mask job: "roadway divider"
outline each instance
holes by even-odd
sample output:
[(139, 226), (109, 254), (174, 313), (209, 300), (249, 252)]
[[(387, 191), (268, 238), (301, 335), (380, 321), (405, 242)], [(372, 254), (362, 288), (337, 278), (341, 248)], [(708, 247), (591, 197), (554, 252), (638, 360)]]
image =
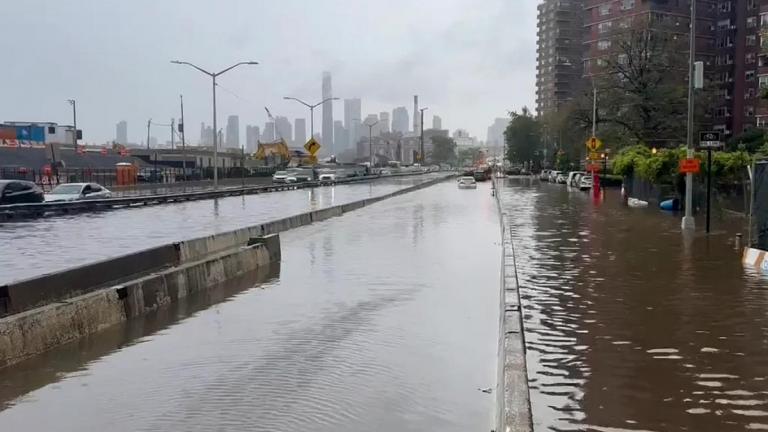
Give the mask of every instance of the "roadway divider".
[(517, 273), (514, 244), (509, 227), (514, 222), (504, 210), (501, 195), (498, 190), (499, 184), (496, 179), (492, 179), (500, 219), (502, 246), (500, 285), (500, 312), (496, 402), (496, 431), (510, 431), (529, 432), (533, 431), (531, 406), (527, 372), (525, 339), (523, 321), (523, 307), (521, 303)]
[(278, 233), (332, 218), (377, 202), (436, 184), (454, 175), (448, 174), (385, 195), (300, 214), (227, 232), (201, 237), (154, 248), (103, 261), (0, 286), (0, 368), (12, 364), (61, 344), (98, 331), (112, 325), (144, 314), (196, 292), (204, 291), (213, 286), (242, 275), (279, 262), (281, 257)]
[(384, 176), (376, 175), (348, 178), (331, 181), (315, 181), (286, 184), (277, 184), (261, 186), (232, 187), (219, 189), (215, 191), (211, 190), (154, 195), (134, 196), (92, 200), (5, 205), (0, 207), (0, 222), (65, 214), (108, 210), (114, 208), (120, 208), (151, 205), (216, 198), (283, 191), (332, 185), (339, 185), (369, 181), (383, 178), (422, 175), (427, 172), (417, 173), (397, 173)]

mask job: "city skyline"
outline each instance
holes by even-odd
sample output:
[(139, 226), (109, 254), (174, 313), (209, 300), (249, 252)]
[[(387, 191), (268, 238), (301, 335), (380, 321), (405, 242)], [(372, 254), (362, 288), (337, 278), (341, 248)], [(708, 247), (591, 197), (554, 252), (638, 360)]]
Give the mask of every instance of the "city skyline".
[[(212, 123), (210, 80), (190, 69), (170, 64), (171, 59), (187, 60), (209, 70), (221, 70), (238, 61), (255, 60), (261, 64), (232, 70), (217, 80), (218, 123), (223, 126), (229, 114), (239, 115), (241, 125), (265, 124), (264, 105), (287, 118), (309, 117), (305, 107), (281, 99), (288, 95), (316, 102), (321, 99), (320, 76), (323, 69), (332, 73), (334, 97), (365, 99), (366, 112), (390, 111), (394, 106), (410, 106), (409, 100), (416, 93), (431, 111), (440, 112), (445, 121), (482, 136), (490, 120), (526, 105), (534, 107), (535, 31), (536, 4), (513, 4), (500, 0), (488, 0), (481, 9), (464, 0), (441, 2), (424, 1), (416, 5), (404, 0), (395, 0), (389, 7), (410, 9), (412, 13), (389, 17), (371, 16), (368, 6), (333, 0), (321, 5), (288, 0), (288, 6), (234, 1), (232, 7), (211, 11), (204, 2), (172, 0), (152, 5), (151, 11), (139, 4), (128, 2), (117, 8), (110, 2), (94, 4), (80, 0), (64, 3), (39, 0), (40, 9), (21, 2), (10, 2), (3, 11), (14, 18), (0, 29), (0, 43), (21, 64), (34, 64), (35, 68), (15, 68), (5, 71), (6, 82), (17, 83), (4, 89), (4, 97), (17, 102), (0, 106), (0, 121), (47, 121), (71, 125), (71, 110), (65, 99), (77, 99), (78, 127), (84, 131), (83, 142), (101, 144), (115, 139), (115, 124), (124, 119), (129, 125), (127, 141), (137, 143), (146, 139), (143, 126), (148, 119), (179, 118), (179, 94), (184, 94), (186, 124)], [(35, 39), (49, 48), (47, 56), (39, 56), (36, 50), (19, 50), (14, 41), (31, 28), (36, 28)], [(304, 12), (305, 24), (288, 34), (278, 31), (289, 22), (285, 9)], [(300, 62), (288, 49), (297, 40), (308, 41)], [(71, 33), (70, 23), (80, 22), (85, 15), (99, 18)], [(327, 31), (329, 22), (337, 22), (342, 11), (348, 28)], [(443, 19), (432, 22), (418, 18), (431, 14), (438, 4)], [(343, 104), (334, 102), (333, 118), (343, 118)], [(210, 27), (211, 19), (232, 23), (221, 30)], [(44, 17), (58, 17), (39, 27), (41, 10)], [(349, 37), (349, 33), (370, 35), (365, 41)], [(509, 17), (520, 17), (520, 24), (509, 28)], [(260, 27), (252, 27), (251, 16), (259, 16)], [(316, 132), (322, 131), (318, 110)], [(457, 62), (474, 66), (455, 68)], [(444, 70), (436, 80), (433, 70)], [(193, 142), (198, 133), (188, 133)], [(472, 33), (471, 39), (457, 36)], [(274, 35), (268, 41), (261, 34)], [(487, 67), (493, 61), (501, 67)]]

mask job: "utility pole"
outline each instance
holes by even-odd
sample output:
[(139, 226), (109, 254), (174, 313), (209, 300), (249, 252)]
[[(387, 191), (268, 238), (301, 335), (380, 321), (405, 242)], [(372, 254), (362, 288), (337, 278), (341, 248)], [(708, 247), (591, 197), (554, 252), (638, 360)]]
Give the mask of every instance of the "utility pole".
[(73, 141), (74, 149), (77, 153), (78, 147), (77, 127), (76, 104), (76, 100), (72, 99), (69, 99), (68, 101), (72, 107), (73, 113)]
[[(696, 33), (696, 5), (697, 1), (691, 0), (690, 34), (689, 65), (688, 90), (688, 108), (687, 131), (687, 158), (691, 160), (694, 156), (693, 127), (694, 129), (694, 69), (695, 55)], [(681, 228), (691, 230), (695, 229), (695, 220), (693, 216), (693, 173), (688, 172), (686, 176), (685, 211), (685, 215), (682, 220)]]
[(175, 136), (175, 119), (173, 118), (172, 117), (170, 126), (171, 130), (171, 149), (174, 150), (175, 148), (175, 144), (174, 140)]
[(420, 135), (420, 164), (423, 166), (425, 162), (424, 138), (424, 111), (428, 109), (427, 107), (420, 109), (420, 130), (421, 128)]
[(187, 181), (186, 160), (185, 138), (184, 125), (184, 114), (183, 99), (183, 95), (180, 95), (181, 115), (181, 119), (180, 123), (178, 127), (181, 135), (182, 151), (182, 165), (184, 176), (184, 180)]
[(369, 127), (369, 156), (370, 170), (369, 174), (373, 173), (374, 162), (372, 148), (372, 129), (375, 125), (379, 123), (379, 120), (371, 124), (365, 123), (364, 124)]
[(147, 149), (148, 151), (150, 148), (150, 131), (152, 119), (150, 118), (147, 122), (147, 139), (146, 143)]

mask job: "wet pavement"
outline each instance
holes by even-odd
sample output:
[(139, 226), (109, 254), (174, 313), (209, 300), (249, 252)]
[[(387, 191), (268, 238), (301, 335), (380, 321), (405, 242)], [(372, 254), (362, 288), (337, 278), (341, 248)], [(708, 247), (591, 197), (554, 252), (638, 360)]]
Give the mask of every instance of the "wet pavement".
[(498, 338), (500, 249), (498, 215), (487, 182), (475, 190), (460, 190), (449, 180), (432, 187), (387, 200), (337, 218), (282, 233), (282, 262), (279, 270), (235, 281), (208, 294), (52, 351), (43, 356), (0, 371), (0, 430), (17, 431), (269, 431), (488, 431), (492, 428), (495, 396), (477, 390), (495, 385)]
[(0, 269), (0, 284), (31, 277), (121, 255), (155, 246), (231, 230), (310, 211), (389, 193), (433, 178), (440, 173), (415, 176), (395, 177), (368, 182), (217, 199), (168, 204), (138, 208), (119, 209), (96, 213), (86, 213), (0, 224)]
[(538, 180), (508, 179), (502, 193), (505, 210), (511, 215), (523, 304), (534, 424), (537, 431), (587, 430), (609, 432), (636, 431), (727, 431), (768, 430), (768, 279), (742, 267), (733, 239), (737, 231), (746, 234), (742, 219), (714, 219), (712, 236), (699, 232), (690, 238), (681, 236), (679, 215), (666, 214), (654, 208), (632, 209), (621, 206), (618, 190), (609, 190), (604, 200), (595, 201), (590, 195), (555, 184), (539, 184)]

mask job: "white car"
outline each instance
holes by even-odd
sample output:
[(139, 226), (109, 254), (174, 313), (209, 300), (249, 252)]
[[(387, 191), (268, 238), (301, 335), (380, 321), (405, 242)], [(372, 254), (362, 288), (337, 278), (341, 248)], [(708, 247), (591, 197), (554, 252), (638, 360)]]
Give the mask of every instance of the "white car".
[(580, 180), (579, 187), (582, 190), (588, 190), (592, 188), (593, 184), (593, 179), (592, 175), (586, 174), (582, 176)]
[[(287, 179), (288, 179), (289, 175), (287, 171), (277, 171), (272, 177), (273, 184), (274, 183), (288, 183)], [(295, 183), (295, 179), (294, 177), (294, 181)]]
[(473, 177), (469, 176), (465, 176), (458, 179), (458, 188), (461, 189), (476, 189), (477, 185), (476, 181)]
[(56, 187), (49, 193), (45, 195), (45, 202), (59, 202), (85, 200), (112, 198), (112, 193), (108, 189), (96, 183), (69, 183), (63, 184)]
[(323, 182), (332, 182), (336, 181), (336, 173), (332, 171), (324, 171), (319, 174), (318, 180), (322, 183)]
[(555, 181), (558, 184), (566, 184), (567, 182), (567, 174), (563, 172), (561, 172), (557, 174)]

